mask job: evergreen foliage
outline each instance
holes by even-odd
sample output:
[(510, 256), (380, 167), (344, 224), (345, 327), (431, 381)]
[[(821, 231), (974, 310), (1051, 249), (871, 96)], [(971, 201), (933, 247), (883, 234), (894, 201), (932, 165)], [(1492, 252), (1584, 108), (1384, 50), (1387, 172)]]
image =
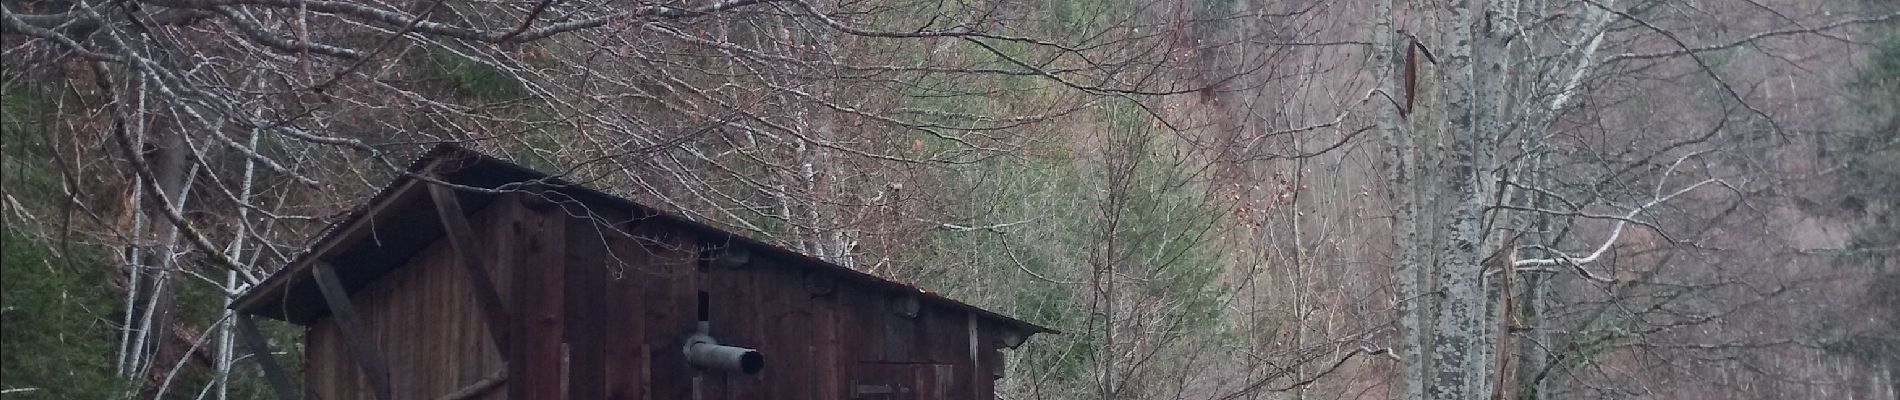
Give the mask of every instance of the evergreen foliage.
[[(7, 398), (108, 398), (121, 393), (125, 384), (115, 376), (111, 359), (117, 324), (110, 322), (116, 310), (111, 293), (103, 284), (109, 265), (86, 255), (83, 247), (56, 249), (36, 238), (20, 202), (38, 203), (56, 198), (60, 184), (51, 159), (46, 153), (41, 121), (46, 111), (46, 94), (31, 88), (17, 85), (4, 88), (0, 101), (0, 136), (4, 145), (4, 193), (6, 197), (4, 238), (0, 238), (0, 308), (0, 368), (0, 390), (19, 390)], [(73, 251), (62, 257), (60, 251)]]
[(124, 384), (114, 375), (111, 358), (116, 328), (110, 320), (115, 309), (109, 294), (98, 282), (103, 282), (98, 264), (92, 260), (68, 262), (55, 256), (52, 249), (16, 230), (16, 226), (9, 223), (0, 252), (0, 286), (6, 295), (0, 302), (0, 313), (7, 328), (0, 331), (0, 390), (25, 390), (17, 394), (21, 398), (108, 398), (122, 394)]

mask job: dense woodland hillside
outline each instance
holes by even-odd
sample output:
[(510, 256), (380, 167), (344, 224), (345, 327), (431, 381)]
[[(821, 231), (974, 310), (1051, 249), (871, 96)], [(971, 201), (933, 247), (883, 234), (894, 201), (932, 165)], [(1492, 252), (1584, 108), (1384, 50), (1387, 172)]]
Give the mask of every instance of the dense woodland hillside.
[[(0, 202), (6, 225), (0, 267), (0, 398), (272, 398), (255, 363), (236, 348), (227, 301), (280, 267), (434, 144), (457, 143), (863, 272), (907, 282), (1058, 330), (1011, 354), (999, 399), (1782, 399), (1900, 399), (1900, 94), (1900, 4), (1876, 0), (1186, 0), (958, 0), (414, 0), (0, 0)], [(285, 363), (301, 358), (296, 326), (264, 324)]]

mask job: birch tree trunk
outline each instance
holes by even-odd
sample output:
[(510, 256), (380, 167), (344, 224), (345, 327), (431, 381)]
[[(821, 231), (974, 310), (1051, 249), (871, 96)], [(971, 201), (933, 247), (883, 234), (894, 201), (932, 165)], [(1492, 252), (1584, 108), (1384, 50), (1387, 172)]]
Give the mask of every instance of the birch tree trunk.
[[(181, 133), (162, 132), (159, 142), (153, 151), (150, 162), (155, 173), (154, 180), (159, 190), (170, 202), (138, 202), (159, 207), (150, 218), (154, 249), (135, 261), (136, 285), (128, 286), (137, 307), (126, 311), (136, 316), (127, 319), (137, 323), (126, 347), (131, 362), (123, 371), (130, 377), (137, 378), (149, 373), (153, 367), (163, 365), (162, 360), (168, 355), (175, 300), (173, 288), (173, 271), (178, 268), (179, 230), (175, 224), (166, 222), (161, 213), (182, 213), (198, 171), (197, 165), (190, 162), (190, 146)], [(147, 193), (135, 192), (130, 195), (143, 197)], [(141, 114), (131, 118), (145, 118)]]
[[(218, 327), (218, 339), (215, 378), (211, 389), (216, 400), (227, 400), (229, 392), (229, 381), (237, 355), (234, 327), (236, 315), (231, 307), (225, 307)], [(236, 218), (236, 231), (228, 248), (228, 258), (235, 260), (243, 259), (245, 248), (245, 240), (250, 229), (249, 215), (250, 209), (238, 207)], [(256, 162), (247, 160), (244, 164), (238, 199), (241, 203), (248, 203), (252, 200), (254, 180), (256, 176)], [(228, 271), (224, 284), (227, 294), (226, 303), (235, 303), (236, 295), (246, 288), (237, 271)], [(258, 148), (261, 131), (253, 130), (249, 138), (249, 148)]]
[(1417, 143), (1401, 122), (1399, 105), (1405, 98), (1417, 94), (1404, 92), (1399, 65), (1408, 61), (1400, 56), (1414, 46), (1410, 38), (1398, 38), (1393, 18), (1393, 0), (1382, 0), (1376, 4), (1372, 55), (1378, 88), (1391, 102), (1391, 106), (1378, 108), (1377, 128), (1384, 143), (1388, 200), (1393, 210), (1392, 231), (1396, 257), (1393, 275), (1397, 287), (1396, 300), (1399, 315), (1397, 348), (1400, 356), (1400, 387), (1401, 399), (1423, 399), (1427, 376), (1425, 358), (1427, 341), (1423, 330), (1422, 295), (1429, 282), (1422, 279), (1420, 221), (1418, 193), (1415, 189), (1417, 174)]
[[(1432, 357), (1433, 399), (1473, 399), (1490, 394), (1495, 360), (1486, 356), (1489, 302), (1481, 262), (1491, 246), (1483, 229), (1494, 181), (1489, 174), (1496, 159), (1496, 141), (1503, 127), (1498, 106), (1503, 98), (1504, 52), (1508, 37), (1502, 21), (1483, 4), (1462, 0), (1450, 4), (1451, 25), (1444, 68), (1449, 73), (1447, 100), (1453, 144), (1449, 158), (1450, 186), (1456, 196), (1447, 230), (1446, 264), (1440, 276), (1439, 311), (1434, 328), (1436, 336)], [(1489, 3), (1502, 10), (1514, 9), (1506, 1)]]
[[(1513, 325), (1521, 325), (1522, 336), (1514, 340), (1512, 375), (1515, 398), (1522, 400), (1543, 400), (1548, 392), (1541, 372), (1550, 362), (1547, 348), (1551, 337), (1549, 330), (1542, 321), (1549, 306), (1551, 274), (1539, 272), (1516, 274), (1521, 280), (1518, 286), (1521, 291), (1513, 295), (1516, 300), (1512, 311)], [(1540, 213), (1522, 213), (1526, 221), (1521, 222), (1527, 227), (1525, 239), (1532, 243), (1542, 244), (1550, 241), (1551, 216)], [(1538, 150), (1527, 158), (1530, 165), (1523, 179), (1526, 184), (1535, 187), (1547, 183), (1547, 153)], [(1540, 194), (1527, 194), (1521, 201), (1524, 206), (1535, 209), (1546, 208), (1549, 200)], [(1542, 251), (1528, 250), (1536, 257), (1547, 257)]]
[[(1548, 150), (1549, 130), (1556, 117), (1577, 95), (1583, 80), (1596, 66), (1595, 57), (1603, 41), (1606, 30), (1613, 18), (1607, 7), (1614, 5), (1614, 0), (1583, 8), (1583, 16), (1571, 28), (1572, 34), (1562, 43), (1568, 43), (1551, 67), (1557, 79), (1546, 80), (1539, 91), (1552, 94), (1547, 103), (1536, 103), (1533, 96), (1525, 96), (1523, 127), (1526, 133), (1520, 147), (1527, 155), (1521, 186), (1538, 188), (1549, 187), (1553, 173)], [(1548, 372), (1551, 367), (1550, 346), (1554, 345), (1546, 314), (1553, 303), (1551, 296), (1554, 274), (1540, 271), (1520, 274), (1521, 284), (1511, 316), (1522, 327), (1521, 336), (1514, 342), (1512, 374), (1514, 397), (1523, 400), (1542, 400), (1549, 397)], [(1539, 212), (1525, 212), (1517, 222), (1528, 244), (1518, 256), (1542, 259), (1557, 256), (1545, 250), (1557, 246), (1556, 238), (1550, 234), (1556, 227), (1555, 216)], [(1521, 206), (1533, 210), (1550, 209), (1553, 202), (1543, 193), (1526, 192), (1521, 197)]]

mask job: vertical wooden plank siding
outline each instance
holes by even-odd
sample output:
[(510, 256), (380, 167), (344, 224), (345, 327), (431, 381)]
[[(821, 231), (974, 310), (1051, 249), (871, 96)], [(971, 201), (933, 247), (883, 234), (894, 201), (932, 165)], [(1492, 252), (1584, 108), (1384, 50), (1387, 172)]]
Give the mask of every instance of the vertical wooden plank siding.
[(928, 339), (926, 354), (930, 362), (938, 366), (931, 374), (944, 399), (970, 399), (970, 389), (960, 381), (971, 374), (973, 364), (968, 360), (967, 313), (936, 306), (926, 306), (924, 313), (918, 317), (925, 324), (919, 329), (920, 339)]
[[(514, 228), (509, 221), (515, 214), (507, 201), (499, 201), (477, 212), (469, 219), (479, 234), (481, 253), (493, 262), (486, 263), (491, 279), (495, 280), (494, 289), (499, 293), (504, 305), (512, 304), (518, 294), (514, 289), (513, 265), (503, 261), (514, 259), (519, 249), (515, 246), (493, 240), (510, 235)], [(469, 339), (460, 341), (461, 346), (474, 346), (462, 355), (475, 355), (476, 363), (461, 368), (456, 387), (464, 387), (490, 375), (504, 377), (500, 388), (486, 391), (482, 399), (509, 399), (507, 387), (512, 385), (513, 377), (509, 375), (508, 353), (498, 352), (501, 345), (493, 344), (495, 339), (481, 334), (488, 323), (482, 316), (476, 315), (471, 318), (458, 318), (460, 335)], [(474, 300), (474, 288), (450, 282), (457, 291), (451, 301), (457, 306), (451, 310), (471, 314), (478, 305)], [(511, 310), (510, 329), (521, 318), (519, 313)], [(432, 265), (438, 269), (447, 270), (441, 265)], [(440, 257), (446, 257), (445, 253), (433, 253)], [(509, 343), (515, 342), (511, 336)]]
[(508, 358), (508, 393), (510, 399), (558, 399), (563, 389), (565, 372), (563, 286), (566, 217), (557, 211), (536, 210), (523, 206), (518, 195), (508, 195), (497, 201), (496, 206), (502, 206), (512, 216), (508, 222), (513, 228), (504, 235), (490, 239), (492, 243), (513, 248), (512, 259), (506, 260), (513, 278), (513, 292), (510, 308), (516, 314), (509, 333), (511, 343)]
[(607, 252), (606, 235), (601, 231), (614, 229), (611, 225), (603, 226), (590, 217), (567, 217), (565, 224), (565, 277), (564, 281), (566, 326), (564, 328), (568, 354), (566, 392), (569, 399), (604, 399), (606, 395), (605, 359), (606, 309)]
[[(993, 400), (993, 369), (1000, 364), (1000, 322), (959, 309), (925, 301), (911, 314), (905, 298), (917, 293), (849, 282), (792, 261), (755, 256), (746, 266), (699, 266), (701, 237), (666, 223), (627, 223), (629, 210), (592, 208), (598, 219), (577, 219), (557, 205), (534, 205), (514, 195), (503, 195), (467, 219), (476, 241), (467, 247), (489, 262), (484, 266), (509, 312), (507, 354), (496, 352), (474, 281), (467, 278), (448, 240), (439, 240), (419, 252), (405, 265), (349, 295), (362, 326), (390, 370), (390, 398), (431, 400), (453, 392), (474, 399), (692, 399), (694, 375), (704, 376), (701, 400), (793, 399), (808, 400), (849, 399), (863, 390), (902, 388), (906, 393), (866, 394), (864, 398)], [(374, 398), (376, 385), (359, 373), (338, 318), (324, 316), (311, 326), (306, 341), (308, 397), (329, 400)], [(766, 356), (767, 368), (757, 375), (700, 372), (685, 364), (681, 346), (695, 328), (697, 295), (703, 289), (711, 296), (712, 335), (724, 344), (756, 348)]]
[(651, 271), (663, 265), (663, 256), (645, 250), (635, 237), (629, 235), (633, 230), (630, 223), (624, 229), (608, 232), (604, 238), (608, 255), (603, 267), (605, 274), (602, 314), (602, 329), (608, 338), (603, 345), (605, 390), (604, 398), (614, 400), (640, 400), (652, 398), (647, 390), (651, 384), (648, 360), (648, 324), (644, 310), (651, 305), (645, 300), (657, 280), (652, 278)]
[[(814, 400), (816, 389), (824, 385), (818, 372), (823, 368), (816, 357), (816, 346), (820, 342), (814, 322), (812, 309), (816, 308), (812, 296), (802, 283), (803, 274), (796, 273), (775, 260), (763, 260), (755, 268), (761, 305), (761, 334), (759, 348), (767, 357), (770, 368), (761, 371), (761, 386), (770, 398), (794, 400)], [(802, 388), (792, 392), (786, 388)]]
[[(762, 290), (756, 278), (762, 260), (753, 260), (753, 264), (734, 266), (710, 265), (705, 272), (709, 284), (705, 286), (710, 304), (710, 326), (712, 336), (723, 345), (761, 349), (764, 340), (762, 318), (775, 306), (761, 301)], [(707, 371), (701, 371), (704, 380), (716, 387), (704, 387), (716, 398), (736, 400), (760, 400), (764, 394), (758, 376)], [(783, 352), (776, 354), (762, 351), (768, 363), (767, 368), (776, 370)], [(702, 246), (715, 247), (729, 245), (722, 242), (710, 242)]]
[[(383, 355), (391, 373), (392, 397), (429, 399), (474, 385), (485, 377), (501, 375), (502, 361), (486, 330), (486, 321), (463, 271), (453, 264), (455, 258), (446, 241), (439, 241), (418, 252), (408, 264), (350, 294), (367, 332)], [(366, 399), (375, 396), (348, 354), (334, 317), (321, 317), (306, 333), (306, 386), (312, 399)], [(498, 207), (490, 207), (469, 218), (471, 224), (484, 240), (509, 227), (496, 222)], [(483, 258), (505, 261), (510, 246), (477, 246)], [(500, 263), (488, 263), (489, 275), (499, 279), (498, 288), (506, 299), (510, 275), (499, 273)], [(487, 390), (472, 399), (497, 399), (505, 396), (502, 390)]]
[(806, 272), (804, 278), (813, 293), (806, 296), (806, 307), (810, 312), (809, 326), (812, 330), (811, 339), (812, 354), (809, 361), (814, 374), (812, 381), (813, 398), (823, 400), (846, 398), (848, 394), (844, 367), (851, 361), (842, 350), (846, 345), (843, 340), (839, 322), (839, 289), (836, 282), (829, 277)]
[[(477, 252), (477, 238), (453, 189), (440, 185), (429, 185), (429, 191), (445, 233), (443, 240), (448, 243), (454, 256), (453, 262), (465, 275), (470, 284), (471, 291), (487, 322), (488, 331), (497, 346), (505, 346), (509, 343), (507, 338), (510, 315), (485, 267), (487, 263)], [(506, 347), (500, 347), (499, 351), (504, 354), (510, 353)]]
[(356, 308), (350, 300), (350, 296), (331, 267), (327, 263), (318, 262), (313, 265), (312, 271), (333, 316), (340, 328), (343, 341), (349, 351), (350, 357), (369, 382), (376, 399), (387, 400), (392, 399), (392, 392), (389, 368), (384, 362), (384, 357), (365, 326), (356, 313)]
[(632, 229), (628, 245), (614, 249), (624, 258), (630, 260), (644, 260), (645, 265), (631, 265), (626, 274), (642, 292), (636, 295), (620, 294), (630, 298), (637, 297), (641, 302), (637, 308), (616, 304), (616, 308), (641, 316), (643, 367), (639, 379), (643, 386), (643, 399), (688, 399), (692, 397), (691, 386), (693, 372), (684, 360), (682, 346), (694, 328), (699, 277), (696, 265), (698, 256), (696, 239), (683, 234), (672, 227), (661, 224), (639, 224)]
[(867, 362), (876, 362), (886, 360), (885, 331), (884, 322), (886, 318), (882, 296), (873, 294), (863, 289), (841, 284), (838, 290), (837, 313), (841, 339), (844, 344), (840, 349), (844, 356), (844, 367), (848, 370), (853, 369), (856, 364)]
[(972, 377), (974, 390), (986, 399), (994, 397), (995, 382), (994, 378), (999, 371), (995, 370), (1003, 363), (999, 349), (1002, 347), (999, 336), (998, 325), (991, 323), (984, 323), (978, 331), (977, 346), (979, 358), (976, 368), (978, 372)]

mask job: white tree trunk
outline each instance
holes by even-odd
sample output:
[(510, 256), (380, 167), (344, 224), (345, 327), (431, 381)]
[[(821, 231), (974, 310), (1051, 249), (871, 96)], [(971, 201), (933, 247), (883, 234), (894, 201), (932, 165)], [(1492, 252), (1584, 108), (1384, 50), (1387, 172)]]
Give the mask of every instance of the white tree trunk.
[[(1451, 188), (1456, 192), (1447, 229), (1446, 264), (1440, 276), (1440, 303), (1434, 330), (1436, 337), (1432, 357), (1433, 399), (1477, 399), (1490, 394), (1495, 359), (1487, 356), (1490, 336), (1487, 292), (1481, 261), (1490, 251), (1484, 226), (1494, 184), (1490, 171), (1496, 159), (1496, 140), (1503, 127), (1499, 107), (1503, 94), (1505, 39), (1496, 33), (1506, 29), (1494, 14), (1486, 12), (1486, 5), (1463, 0), (1450, 4), (1451, 23), (1445, 68), (1449, 75), (1447, 92), (1453, 143), (1449, 160)], [(1505, 1), (1492, 3), (1501, 10), (1513, 10)]]
[(1377, 126), (1384, 144), (1389, 201), (1394, 213), (1391, 226), (1396, 257), (1392, 271), (1397, 288), (1396, 298), (1398, 313), (1398, 342), (1396, 346), (1400, 359), (1399, 391), (1403, 399), (1419, 399), (1424, 397), (1427, 377), (1426, 349), (1427, 343), (1423, 325), (1423, 289), (1430, 284), (1423, 277), (1420, 250), (1424, 242), (1419, 234), (1420, 203), (1417, 189), (1417, 142), (1411, 133), (1404, 131), (1399, 107), (1407, 97), (1417, 94), (1405, 92), (1399, 67), (1405, 60), (1399, 56), (1410, 49), (1412, 39), (1399, 37), (1394, 26), (1393, 0), (1382, 0), (1376, 4), (1372, 56), (1379, 89), (1388, 100), (1389, 105), (1378, 108)]
[[(235, 349), (234, 330), (235, 318), (234, 311), (226, 306), (219, 326), (214, 391), (216, 400), (227, 400), (229, 389), (229, 378), (233, 368)], [(241, 260), (244, 250), (244, 245), (250, 226), (248, 218), (249, 208), (237, 207), (236, 230), (226, 256), (233, 260)], [(255, 161), (246, 161), (237, 201), (241, 203), (247, 203), (251, 200), (255, 173)], [(237, 271), (227, 271), (225, 286), (228, 302), (235, 301), (237, 294), (241, 292), (244, 286)], [(254, 130), (249, 139), (249, 147), (256, 149), (262, 132)]]

